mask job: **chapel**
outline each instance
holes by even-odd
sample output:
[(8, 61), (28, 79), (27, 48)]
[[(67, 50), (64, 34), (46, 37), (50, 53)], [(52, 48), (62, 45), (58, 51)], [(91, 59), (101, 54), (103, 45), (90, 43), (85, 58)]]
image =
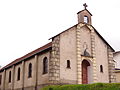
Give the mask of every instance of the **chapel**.
[(88, 84), (100, 82), (105, 83), (112, 83), (116, 82), (116, 78), (114, 72), (115, 66), (113, 58), (113, 54), (114, 50), (108, 43), (98, 32), (93, 26), (92, 23), (92, 16), (91, 12), (87, 9), (87, 5), (86, 2), (83, 6), (85, 8), (77, 13), (78, 18), (78, 22), (77, 24), (50, 38), (52, 41), (41, 47), (17, 59), (5, 66), (0, 69), (0, 90), (39, 90), (43, 87), (47, 85), (51, 85), (60, 84), (60, 85), (65, 84)]

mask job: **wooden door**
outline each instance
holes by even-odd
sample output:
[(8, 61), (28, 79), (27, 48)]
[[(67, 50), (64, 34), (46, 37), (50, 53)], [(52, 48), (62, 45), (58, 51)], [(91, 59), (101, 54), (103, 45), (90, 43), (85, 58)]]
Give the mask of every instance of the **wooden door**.
[(87, 60), (83, 60), (82, 65), (82, 84), (88, 84), (88, 71), (87, 67), (90, 66), (89, 62)]

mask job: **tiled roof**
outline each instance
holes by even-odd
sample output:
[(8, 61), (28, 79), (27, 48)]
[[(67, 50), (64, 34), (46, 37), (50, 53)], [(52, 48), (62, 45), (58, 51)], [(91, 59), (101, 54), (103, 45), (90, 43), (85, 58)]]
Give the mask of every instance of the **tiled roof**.
[(4, 67), (0, 69), (0, 71), (5, 69), (6, 68), (7, 68), (13, 65), (26, 59), (34, 55), (47, 49), (52, 47), (52, 42), (51, 42), (47, 44), (29, 53), (15, 60)]
[(116, 51), (116, 52), (113, 53), (115, 54), (120, 53), (120, 51)]

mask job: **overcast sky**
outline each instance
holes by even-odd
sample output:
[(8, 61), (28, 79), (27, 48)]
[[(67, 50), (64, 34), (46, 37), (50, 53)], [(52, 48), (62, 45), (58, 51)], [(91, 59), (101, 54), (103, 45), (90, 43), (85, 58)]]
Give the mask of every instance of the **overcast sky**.
[(50, 42), (49, 38), (59, 33), (76, 24), (77, 24), (77, 12), (83, 9), (83, 3), (87, 2), (88, 6), (87, 9), (93, 14), (92, 19), (92, 24), (96, 29), (105, 39), (116, 51), (120, 51), (120, 0), (0, 0), (0, 66), (4, 66), (14, 60), (36, 49), (49, 42)]

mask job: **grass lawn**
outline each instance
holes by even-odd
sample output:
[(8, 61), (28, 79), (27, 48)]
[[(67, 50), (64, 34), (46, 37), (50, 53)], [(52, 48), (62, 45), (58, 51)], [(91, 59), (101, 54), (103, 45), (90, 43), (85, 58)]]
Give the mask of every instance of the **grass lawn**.
[(42, 90), (120, 90), (120, 83), (97, 83), (93, 84), (88, 84), (82, 85), (84, 84), (76, 85), (53, 85), (44, 87)]

